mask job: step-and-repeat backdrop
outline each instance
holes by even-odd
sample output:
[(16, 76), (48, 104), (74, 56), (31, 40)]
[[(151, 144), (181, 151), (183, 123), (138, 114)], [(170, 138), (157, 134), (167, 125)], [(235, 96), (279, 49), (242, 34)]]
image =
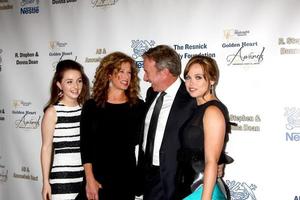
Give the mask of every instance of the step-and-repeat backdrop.
[[(168, 44), (179, 53), (184, 68), (187, 61), (192, 55), (199, 54), (211, 56), (218, 61), (221, 76), (217, 90), (218, 97), (228, 106), (231, 121), (238, 124), (232, 131), (227, 149), (228, 154), (236, 161), (226, 167), (224, 179), (229, 186), (233, 200), (300, 200), (299, 182), (300, 150), (300, 95), (299, 91), (300, 81), (300, 1), (296, 0), (261, 1), (257, 0), (229, 0), (225, 1), (211, 0), (147, 0), (0, 0), (0, 196), (0, 200), (41, 199), (41, 186), (42, 181), (40, 163), (41, 132), (40, 127), (43, 114), (42, 110), (49, 97), (50, 83), (56, 63), (63, 59), (74, 59), (81, 63), (92, 82), (95, 70), (101, 59), (107, 54), (114, 51), (122, 51), (132, 56), (137, 62), (141, 79), (143, 75), (143, 61), (141, 56), (145, 50), (160, 44)], [(141, 81), (141, 96), (144, 97), (148, 84)]]

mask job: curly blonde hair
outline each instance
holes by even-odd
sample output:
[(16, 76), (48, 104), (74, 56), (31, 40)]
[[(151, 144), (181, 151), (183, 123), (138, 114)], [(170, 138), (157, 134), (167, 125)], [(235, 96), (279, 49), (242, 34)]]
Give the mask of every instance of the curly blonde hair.
[(105, 106), (105, 102), (106, 102), (108, 97), (109, 79), (109, 75), (119, 72), (122, 63), (130, 63), (131, 69), (131, 80), (128, 89), (124, 92), (128, 99), (128, 103), (131, 105), (138, 103), (140, 89), (139, 82), (138, 72), (135, 61), (129, 56), (121, 52), (114, 52), (105, 56), (101, 61), (99, 66), (97, 67), (93, 83), (93, 92), (92, 97), (95, 101), (98, 106)]

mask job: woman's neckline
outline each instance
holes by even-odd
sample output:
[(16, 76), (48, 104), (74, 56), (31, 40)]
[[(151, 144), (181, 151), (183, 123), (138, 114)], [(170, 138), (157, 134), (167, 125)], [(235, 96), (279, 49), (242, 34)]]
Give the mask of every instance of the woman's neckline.
[(69, 105), (67, 105), (62, 102), (58, 102), (58, 106), (59, 105), (71, 108), (81, 107), (80, 106), (79, 104), (71, 106)]
[(106, 101), (107, 104), (114, 105), (123, 105), (128, 103), (128, 101), (120, 102), (112, 102)]
[(198, 107), (203, 106), (211, 102), (221, 102), (217, 99), (213, 99), (211, 100), (210, 100), (202, 104), (198, 105)]

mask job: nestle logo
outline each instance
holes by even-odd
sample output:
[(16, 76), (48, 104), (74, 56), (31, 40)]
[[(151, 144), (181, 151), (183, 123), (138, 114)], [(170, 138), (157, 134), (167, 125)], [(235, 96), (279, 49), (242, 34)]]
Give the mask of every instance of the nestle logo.
[(300, 141), (300, 133), (288, 133), (287, 131), (286, 136), (286, 141)]
[(132, 40), (132, 44), (131, 46), (133, 50), (133, 55), (131, 56), (135, 59), (140, 58), (138, 57), (142, 57), (143, 54), (155, 45), (155, 41), (151, 40)]
[(300, 108), (292, 107), (293, 108), (288, 107), (286, 109), (285, 107), (285, 112), (284, 114), (286, 117), (287, 122), (286, 127), (289, 130), (291, 130), (295, 128), (300, 128)]
[(145, 62), (141, 61), (136, 61), (137, 68), (143, 68), (143, 63)]

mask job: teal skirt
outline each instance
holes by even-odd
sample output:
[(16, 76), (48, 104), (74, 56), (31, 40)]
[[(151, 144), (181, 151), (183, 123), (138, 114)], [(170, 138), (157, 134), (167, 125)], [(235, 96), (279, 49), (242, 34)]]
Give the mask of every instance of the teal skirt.
[[(202, 196), (203, 190), (203, 185), (200, 185), (195, 191), (183, 199), (184, 200), (200, 200)], [(212, 200), (225, 200), (227, 199), (224, 194), (221, 190), (218, 184), (216, 183), (214, 187), (213, 193), (212, 196)]]

